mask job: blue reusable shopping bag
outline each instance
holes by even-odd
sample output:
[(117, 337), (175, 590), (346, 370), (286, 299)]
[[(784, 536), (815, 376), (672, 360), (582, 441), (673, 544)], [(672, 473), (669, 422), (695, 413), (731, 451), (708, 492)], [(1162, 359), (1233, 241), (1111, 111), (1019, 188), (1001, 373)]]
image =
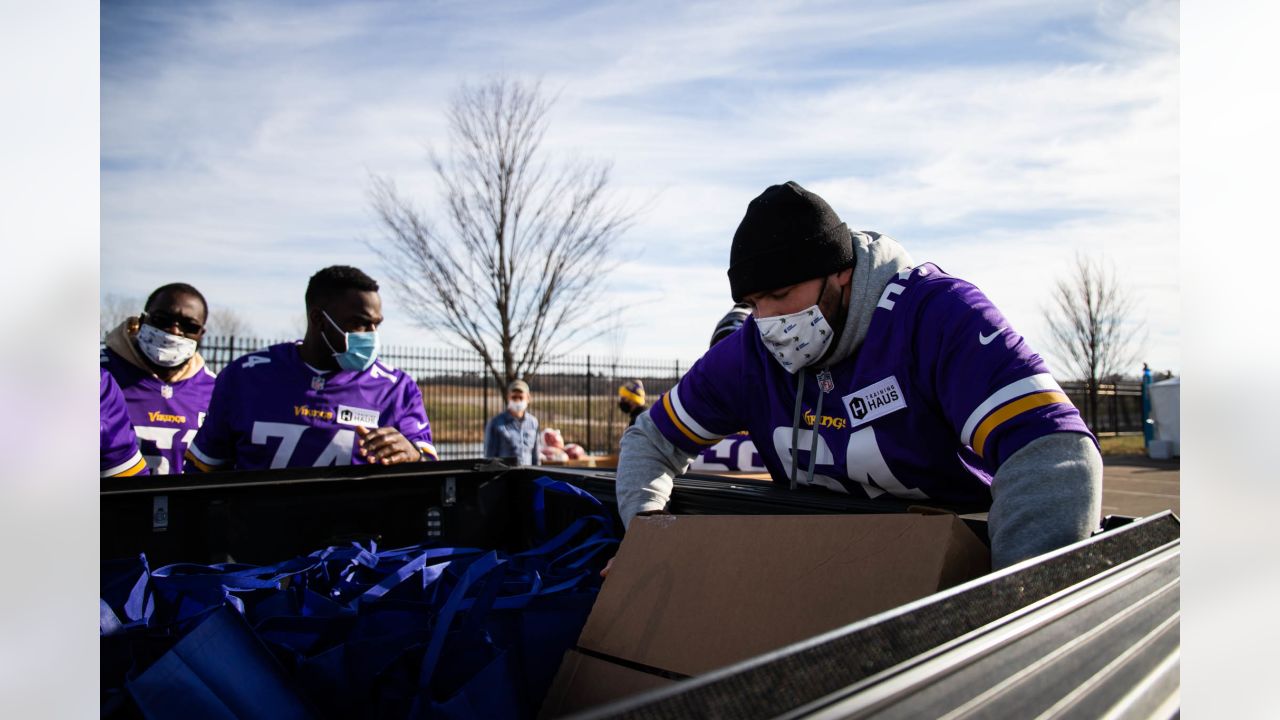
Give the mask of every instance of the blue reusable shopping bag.
[[(224, 717), (228, 707), (219, 688), (237, 685), (241, 666), (257, 668), (262, 683), (285, 678), (283, 685), (263, 690), (267, 699), (303, 695), (320, 717), (533, 718), (566, 650), (574, 644), (599, 589), (598, 572), (617, 542), (612, 521), (605, 512), (577, 518), (559, 531), (547, 528), (547, 493), (562, 493), (600, 502), (571, 484), (540, 478), (534, 493), (535, 547), (513, 555), (470, 548), (407, 547), (381, 551), (375, 544), (335, 546), (269, 566), (175, 564), (151, 571), (144, 558), (104, 563), (100, 623), (103, 639), (104, 716), (122, 696), (115, 688), (126, 687), (151, 716), (162, 717), (171, 709), (164, 684), (206, 686), (187, 692), (184, 717)], [(211, 661), (182, 670), (189, 656), (200, 658), (221, 655), (234, 666), (220, 671)], [(200, 652), (192, 656), (192, 638), (203, 638)], [(226, 616), (237, 619), (239, 626), (228, 631)]]
[[(508, 650), (497, 645), (485, 627), (485, 621), (494, 604), (507, 560), (500, 559), (496, 553), (488, 553), (469, 567), (441, 608), (421, 663), (415, 697), (409, 712), (409, 718), (519, 718), (522, 705), (521, 688), (515, 677)], [(468, 598), (472, 587), (478, 588), (473, 598)]]
[(305, 720), (316, 716), (268, 651), (258, 640), (240, 615), (228, 607), (221, 607), (207, 616), (168, 652), (138, 677), (128, 682), (128, 690), (145, 716), (154, 720), (253, 720)]

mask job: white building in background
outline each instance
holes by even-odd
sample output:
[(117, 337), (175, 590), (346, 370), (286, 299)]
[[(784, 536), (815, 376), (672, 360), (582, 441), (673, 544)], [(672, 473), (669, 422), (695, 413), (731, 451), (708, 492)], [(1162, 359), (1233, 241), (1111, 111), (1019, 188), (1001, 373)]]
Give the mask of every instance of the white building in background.
[(1154, 437), (1148, 447), (1149, 457), (1156, 459), (1166, 459), (1180, 456), (1180, 378), (1174, 378), (1150, 384), (1149, 391), (1151, 408), (1150, 418), (1154, 425)]

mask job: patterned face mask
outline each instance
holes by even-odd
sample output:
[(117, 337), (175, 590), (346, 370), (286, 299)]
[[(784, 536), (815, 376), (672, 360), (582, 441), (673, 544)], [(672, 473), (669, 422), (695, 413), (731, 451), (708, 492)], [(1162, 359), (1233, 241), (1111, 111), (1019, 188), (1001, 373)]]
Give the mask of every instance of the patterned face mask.
[[(756, 317), (756, 324), (762, 340), (772, 356), (792, 375), (805, 367), (813, 364), (824, 355), (834, 337), (833, 329), (824, 316), (817, 303), (796, 313), (765, 318)], [(825, 278), (817, 296), (820, 301), (826, 286)]]
[(138, 347), (144, 355), (158, 366), (169, 368), (176, 367), (186, 362), (196, 353), (197, 341), (185, 337), (167, 333), (149, 324), (143, 323), (139, 327), (137, 338)]

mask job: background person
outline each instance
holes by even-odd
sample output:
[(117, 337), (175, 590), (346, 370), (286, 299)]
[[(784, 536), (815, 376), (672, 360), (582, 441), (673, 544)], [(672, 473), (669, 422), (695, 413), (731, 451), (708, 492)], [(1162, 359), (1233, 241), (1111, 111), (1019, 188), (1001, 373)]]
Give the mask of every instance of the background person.
[[(767, 471), (763, 464), (752, 440), (746, 431), (739, 431), (725, 437), (716, 444), (701, 451), (693, 460), (689, 469), (697, 471), (726, 472), (748, 472), (759, 473)], [(729, 337), (744, 324), (750, 312), (750, 306), (745, 303), (737, 303), (718, 321), (711, 337), (709, 347), (713, 347), (719, 342)]]
[(744, 302), (737, 302), (717, 323), (710, 340), (709, 347), (714, 347), (717, 343), (726, 338), (743, 325), (751, 311), (751, 306)]
[(311, 277), (305, 293), (307, 328), (303, 341), (278, 344), (237, 359), (218, 375), (207, 418), (188, 449), (187, 460), (200, 470), (299, 467), (357, 464), (393, 464), (438, 459), (419, 388), (411, 377), (378, 360), (379, 340), (377, 329), (383, 320), (377, 282), (358, 269), (347, 265), (324, 268)]
[(507, 408), (486, 423), (484, 439), (484, 457), (514, 457), (518, 466), (540, 465), (538, 420), (528, 409), (531, 398), (529, 386), (525, 381), (518, 379), (510, 382), (507, 387)]
[(664, 512), (675, 476), (685, 471), (694, 455), (745, 425), (774, 481), (824, 487), (837, 492), (987, 508), (993, 567), (999, 568), (1086, 538), (1099, 523), (1102, 465), (1095, 439), (1044, 363), (979, 289), (929, 263), (916, 264), (899, 244), (880, 233), (851, 231), (823, 199), (793, 182), (769, 187), (750, 203), (732, 241), (728, 274), (734, 302), (747, 302), (753, 310), (741, 328), (708, 350), (668, 394), (624, 433), (617, 476), (619, 511), (625, 524), (638, 513)]
[(209, 310), (204, 296), (194, 287), (185, 283), (171, 283), (155, 289), (148, 298), (140, 315), (128, 318), (109, 333), (101, 347), (100, 360), (102, 367), (110, 373), (123, 394), (129, 417), (152, 474), (177, 474), (183, 472), (183, 456), (206, 414), (217, 376), (206, 367), (197, 347), (204, 333)]
[(634, 424), (636, 418), (646, 410), (646, 398), (644, 386), (640, 379), (633, 379), (618, 387), (618, 406), (620, 410), (629, 416), (628, 428)]
[(102, 478), (112, 478), (148, 475), (148, 469), (129, 419), (123, 395), (109, 373), (104, 369), (100, 369), (100, 473)]

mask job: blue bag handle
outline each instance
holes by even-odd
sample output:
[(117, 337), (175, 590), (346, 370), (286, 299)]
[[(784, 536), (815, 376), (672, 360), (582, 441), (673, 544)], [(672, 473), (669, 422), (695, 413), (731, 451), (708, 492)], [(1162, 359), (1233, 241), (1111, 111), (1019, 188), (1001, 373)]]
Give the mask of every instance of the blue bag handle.
[[(357, 598), (356, 602), (369, 602), (381, 598), (419, 571), (423, 573), (422, 586), (424, 590), (437, 581), (450, 561), (438, 562), (443, 558), (476, 554), (482, 551), (469, 548), (437, 548), (423, 552), (391, 573)], [(430, 564), (431, 559), (438, 561)]]
[(187, 563), (175, 563), (152, 571), (151, 578), (166, 589), (180, 592), (206, 590), (212, 590), (222, 587), (236, 590), (279, 589), (279, 580), (261, 578), (250, 575), (230, 574), (213, 571), (207, 566)]
[(118, 633), (124, 631), (124, 626), (119, 619), (106, 600), (100, 598), (100, 635), (106, 636)]
[[(466, 595), (471, 586), (505, 565), (508, 561), (499, 558), (496, 552), (489, 552), (469, 566), (451, 593), (438, 614), (427, 649), (424, 655), (419, 676), (419, 689), (427, 689), (441, 655), (450, 626), (455, 616), (463, 604)], [(488, 608), (478, 608), (472, 607), (473, 611), (486, 612)], [(491, 604), (493, 599), (489, 598)]]
[(591, 494), (567, 482), (552, 479), (546, 475), (533, 480), (536, 486), (534, 494), (533, 507), (537, 532), (539, 538), (546, 536), (545, 497), (547, 491), (554, 491), (577, 496), (588, 500), (598, 507), (603, 507), (602, 503)]
[(145, 554), (140, 554), (139, 558), (142, 565), (142, 571), (137, 581), (132, 589), (123, 609), (126, 617), (131, 621), (149, 621), (155, 609), (155, 603), (152, 590), (150, 586), (150, 568)]
[(582, 542), (586, 542), (604, 537), (610, 525), (609, 520), (601, 515), (588, 515), (577, 519), (552, 539), (546, 541), (534, 548), (514, 554), (513, 558), (530, 558), (551, 556), (565, 546), (591, 522), (595, 522), (600, 525), (594, 533)]
[[(493, 602), (492, 609), (497, 610), (516, 610), (526, 608), (536, 600), (561, 594), (574, 589), (591, 578), (591, 573), (581, 572), (561, 582), (542, 588), (538, 591), (517, 595), (497, 597)], [(467, 603), (463, 603), (464, 609)]]
[(599, 538), (589, 540), (564, 552), (551, 561), (551, 567), (556, 568), (567, 558), (581, 554), (582, 556), (564, 566), (569, 569), (579, 569), (598, 554), (606, 547), (618, 545), (620, 541), (615, 538)]

